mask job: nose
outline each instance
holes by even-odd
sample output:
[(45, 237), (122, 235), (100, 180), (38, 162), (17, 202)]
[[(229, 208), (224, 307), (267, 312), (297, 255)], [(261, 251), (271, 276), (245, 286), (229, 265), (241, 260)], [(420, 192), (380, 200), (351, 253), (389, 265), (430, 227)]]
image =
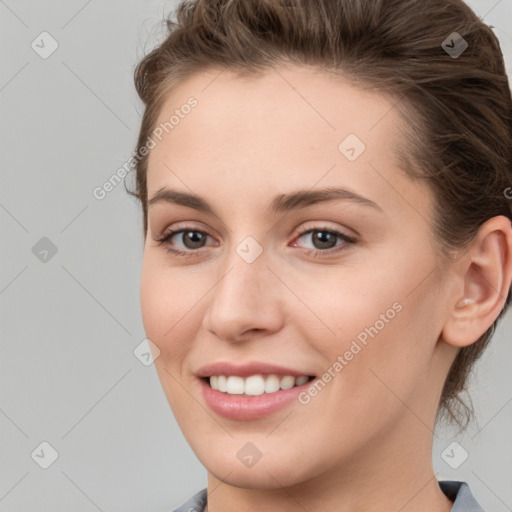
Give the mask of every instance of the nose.
[(203, 327), (208, 331), (224, 341), (235, 343), (275, 333), (282, 328), (284, 313), (283, 302), (285, 295), (286, 289), (277, 277), (274, 269), (269, 268), (269, 262), (264, 250), (253, 262), (248, 262), (233, 249), (232, 253), (220, 270), (215, 284), (209, 295), (209, 304), (203, 320)]

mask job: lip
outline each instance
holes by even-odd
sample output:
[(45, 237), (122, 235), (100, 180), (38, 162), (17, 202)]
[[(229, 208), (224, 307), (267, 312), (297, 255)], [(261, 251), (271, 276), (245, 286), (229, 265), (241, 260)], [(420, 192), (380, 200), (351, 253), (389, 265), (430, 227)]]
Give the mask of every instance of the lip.
[(200, 368), (196, 373), (203, 397), (207, 405), (214, 413), (228, 419), (246, 421), (261, 419), (285, 408), (297, 400), (300, 393), (314, 382), (314, 379), (303, 384), (292, 388), (271, 393), (265, 393), (259, 396), (233, 395), (212, 389), (206, 380), (208, 376), (218, 375), (246, 377), (257, 374), (266, 375), (270, 374), (298, 376), (313, 376), (309, 373), (264, 362), (251, 362), (239, 365), (225, 361), (208, 364)]
[(214, 375), (219, 375), (247, 377), (253, 375), (260, 374), (264, 375), (269, 374), (288, 375), (298, 377), (304, 375), (311, 376), (312, 374), (264, 362), (251, 362), (240, 365), (236, 365), (227, 361), (221, 361), (209, 364), (202, 367), (196, 372), (196, 376), (200, 378), (208, 377)]
[(314, 382), (316, 379), (307, 382), (299, 386), (284, 390), (280, 390), (273, 393), (265, 393), (259, 396), (233, 395), (212, 389), (204, 377), (198, 379), (204, 399), (208, 407), (215, 413), (228, 419), (245, 421), (261, 419), (283, 409), (298, 400), (298, 395)]

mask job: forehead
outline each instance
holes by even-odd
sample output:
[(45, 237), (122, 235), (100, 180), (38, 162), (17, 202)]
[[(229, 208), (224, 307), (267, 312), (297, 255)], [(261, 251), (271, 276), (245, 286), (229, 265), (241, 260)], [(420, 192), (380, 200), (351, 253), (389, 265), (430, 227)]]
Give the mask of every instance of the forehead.
[[(176, 141), (180, 138), (180, 144), (208, 134), (212, 138), (219, 132), (229, 132), (232, 139), (249, 135), (258, 135), (259, 140), (265, 132), (272, 141), (277, 134), (282, 139), (288, 133), (310, 139), (312, 143), (331, 135), (335, 140), (347, 133), (356, 133), (360, 138), (375, 142), (379, 134), (387, 133), (399, 123), (397, 112), (392, 110), (397, 100), (386, 95), (370, 92), (352, 84), (342, 77), (329, 74), (312, 67), (289, 66), (277, 68), (272, 68), (256, 75), (240, 76), (229, 70), (209, 70), (196, 73), (173, 88), (161, 108), (156, 124), (164, 128), (174, 114), (179, 115), (162, 135), (166, 136), (171, 130)], [(192, 110), (186, 106), (192, 97), (198, 104)], [(196, 137), (189, 137), (191, 123)], [(188, 117), (194, 118), (192, 122), (184, 122)]]
[(174, 88), (168, 96), (159, 114), (155, 128), (160, 127), (160, 140), (152, 136), (157, 145), (150, 152), (148, 170), (148, 196), (165, 185), (184, 185), (210, 193), (222, 183), (232, 184), (231, 193), (241, 186), (248, 195), (261, 191), (274, 195), (276, 183), (279, 188), (313, 187), (320, 179), (325, 186), (345, 185), (375, 198), (382, 193), (382, 179), (391, 180), (395, 189), (402, 190), (412, 186), (398, 170), (395, 148), (401, 141), (402, 120), (396, 109), (397, 99), (368, 91), (350, 84), (347, 80), (309, 67), (290, 66), (271, 69), (260, 75), (241, 77), (230, 71), (210, 70), (194, 74)]

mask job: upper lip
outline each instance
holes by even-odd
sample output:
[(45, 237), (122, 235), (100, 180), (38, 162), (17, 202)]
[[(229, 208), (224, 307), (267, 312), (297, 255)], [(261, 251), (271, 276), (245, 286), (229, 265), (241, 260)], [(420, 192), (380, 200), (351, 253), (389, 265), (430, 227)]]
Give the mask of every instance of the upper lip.
[(258, 374), (269, 374), (288, 375), (297, 377), (302, 376), (310, 376), (310, 373), (297, 370), (264, 362), (250, 362), (238, 365), (227, 361), (218, 361), (220, 362), (211, 363), (201, 367), (195, 374), (200, 378), (208, 377), (213, 375), (236, 376), (245, 377)]

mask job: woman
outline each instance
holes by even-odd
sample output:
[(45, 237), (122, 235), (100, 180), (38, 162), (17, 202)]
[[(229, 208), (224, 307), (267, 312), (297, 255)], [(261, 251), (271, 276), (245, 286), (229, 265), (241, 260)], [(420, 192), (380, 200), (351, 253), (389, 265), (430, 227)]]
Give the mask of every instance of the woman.
[(506, 191), (510, 186), (512, 101), (499, 44), (493, 33), (461, 0), (198, 0), (181, 3), (167, 39), (138, 64), (135, 75), (137, 90), (146, 106), (137, 147), (137, 198), (141, 201), (145, 244), (141, 283), (141, 303), (144, 328), (156, 351), (155, 363), (163, 389), (184, 436), (208, 472), (208, 485), (177, 511), (388, 511), (415, 512), (482, 511), (465, 481), (438, 481), (432, 465), (432, 436), (438, 418), (449, 418), (464, 429), (473, 413), (460, 398), (469, 371), (482, 352), (509, 303), (512, 274), (512, 213)]

